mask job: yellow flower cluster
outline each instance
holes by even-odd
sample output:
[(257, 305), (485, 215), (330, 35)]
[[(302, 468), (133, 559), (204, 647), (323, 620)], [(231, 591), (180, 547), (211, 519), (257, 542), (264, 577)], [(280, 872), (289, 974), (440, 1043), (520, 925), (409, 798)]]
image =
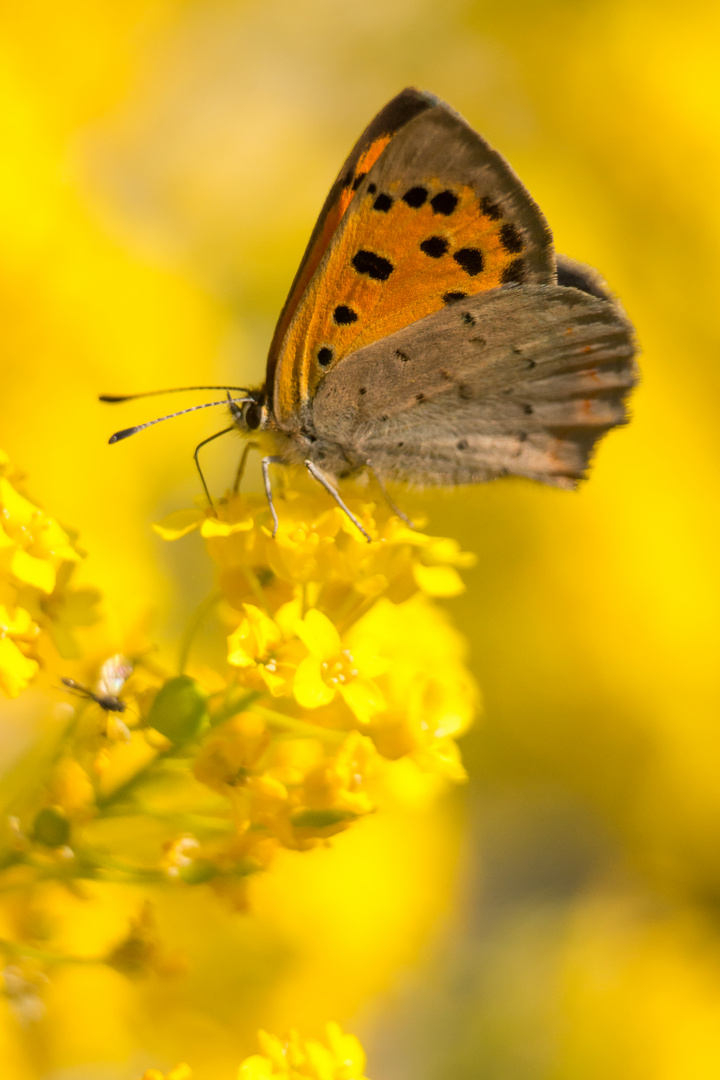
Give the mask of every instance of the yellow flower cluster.
[(337, 1023), (327, 1023), (325, 1043), (311, 1039), (301, 1039), (297, 1031), (291, 1031), (284, 1040), (262, 1031), (258, 1035), (262, 1053), (246, 1059), (240, 1066), (237, 1080), (269, 1080), (274, 1077), (289, 1080), (364, 1080), (365, 1054), (357, 1038), (343, 1032)]
[(78, 651), (73, 634), (73, 626), (91, 624), (96, 618), (94, 608), (99, 595), (91, 589), (72, 589), (70, 582), (74, 569), (82, 556), (70, 534), (18, 490), (18, 481), (11, 469), (7, 455), (0, 449), (0, 691), (10, 697), (15, 697), (30, 684), (38, 673), (43, 636), (49, 637), (59, 654), (66, 658), (77, 657)]
[[(325, 1043), (312, 1039), (301, 1039), (297, 1031), (291, 1031), (284, 1040), (263, 1031), (259, 1031), (258, 1038), (262, 1053), (245, 1059), (240, 1065), (236, 1080), (336, 1080), (368, 1080), (364, 1075), (365, 1055), (361, 1045), (355, 1036), (344, 1033), (337, 1023), (327, 1023)], [(192, 1080), (192, 1072), (186, 1064), (180, 1064), (166, 1074), (153, 1069), (147, 1071), (140, 1080)]]
[(216, 517), (193, 512), (173, 516), (156, 529), (171, 540), (199, 526), (217, 566), (225, 617), (230, 627), (227, 662), (236, 669), (235, 684), (276, 700), (275, 707), (295, 717), (308, 710), (314, 724), (335, 731), (355, 730), (369, 736), (382, 756), (393, 759), (409, 754), (446, 771), (455, 780), (463, 777), (453, 740), (467, 728), (475, 705), (475, 692), (462, 664), (462, 644), (429, 598), (458, 595), (464, 588), (457, 569), (473, 564), (473, 555), (460, 552), (454, 540), (434, 538), (411, 529), (386, 507), (357, 502), (350, 507), (374, 539), (369, 544), (346, 515), (322, 496), (307, 496), (291, 490), (284, 499), (278, 537), (272, 539), (266, 506), (260, 497), (234, 498), (222, 505)]
[[(412, 794), (465, 778), (455, 740), (471, 723), (477, 693), (463, 661), (463, 644), (433, 600), (462, 590), (458, 569), (472, 561), (454, 543), (412, 530), (386, 507), (357, 501), (351, 507), (373, 538), (371, 542), (325, 497), (288, 492), (280, 504), (282, 517), (277, 539), (272, 538), (267, 506), (260, 498), (232, 496), (214, 515), (197, 511), (174, 516), (157, 528), (168, 539), (200, 527), (218, 569), (219, 593), (211, 602), (227, 629), (227, 649), (208, 666), (192, 664), (192, 635), (188, 636), (181, 673), (173, 674), (150, 654), (109, 657), (87, 685), (64, 678), (68, 691), (81, 697), (39, 785), (16, 800), (5, 827), (4, 884), (15, 889), (27, 909), (48, 879), (210, 886), (238, 908), (246, 907), (250, 875), (269, 866), (280, 847), (304, 851), (342, 831), (407, 786)], [(34, 588), (61, 607), (57, 581), (76, 551), (58, 525), (7, 484), (3, 491), (7, 537), (12, 545), (14, 606), (43, 628), (51, 619), (26, 580), (21, 589), (18, 574), (37, 564)], [(95, 959), (123, 970), (172, 968), (155, 934), (152, 911), (145, 907), (121, 945)]]
[(463, 664), (463, 645), (431, 598), (454, 595), (464, 588), (457, 570), (473, 560), (451, 540), (434, 538), (410, 528), (385, 507), (359, 502), (350, 505), (373, 539), (369, 544), (349, 518), (323, 497), (289, 492), (282, 501), (279, 533), (273, 539), (266, 503), (259, 497), (232, 497), (214, 514), (191, 511), (173, 515), (156, 528), (165, 539), (176, 539), (199, 527), (218, 568), (221, 613), (227, 625), (229, 678), (224, 703), (215, 711), (194, 763), (195, 778), (229, 800), (235, 828), (231, 839), (216, 836), (204, 842), (185, 834), (169, 846), (165, 863), (170, 873), (187, 878), (205, 874), (210, 864), (217, 888), (219, 877), (267, 864), (274, 842), (301, 849), (346, 828), (353, 820), (375, 808), (370, 788), (387, 763), (403, 758), (420, 771), (458, 781), (465, 778), (455, 739), (469, 726), (476, 703), (476, 689)]

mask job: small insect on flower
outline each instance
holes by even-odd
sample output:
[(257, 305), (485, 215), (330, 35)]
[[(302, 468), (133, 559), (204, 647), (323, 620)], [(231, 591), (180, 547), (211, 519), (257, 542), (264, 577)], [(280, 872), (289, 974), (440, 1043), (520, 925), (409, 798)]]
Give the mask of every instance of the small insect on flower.
[(129, 660), (118, 653), (110, 658), (102, 665), (99, 678), (94, 690), (73, 679), (62, 677), (61, 682), (77, 695), (91, 699), (104, 711), (122, 713), (127, 709), (127, 703), (119, 697), (124, 684), (132, 673), (133, 667)]

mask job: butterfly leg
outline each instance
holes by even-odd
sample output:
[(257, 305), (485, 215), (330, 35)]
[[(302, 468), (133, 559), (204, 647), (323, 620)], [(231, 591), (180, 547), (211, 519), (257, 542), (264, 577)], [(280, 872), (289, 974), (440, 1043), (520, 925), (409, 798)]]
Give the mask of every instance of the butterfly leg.
[(305, 465), (309, 472), (326, 490), (333, 498), (366, 539), (370, 543), (372, 539), (358, 519), (350, 510), (344, 502), (336, 489), (311, 460), (307, 459)]
[(259, 444), (251, 441), (247, 443), (243, 451), (239, 464), (232, 490), (232, 495), (237, 495), (239, 491), (241, 481), (243, 477), (248, 455), (251, 449), (257, 449)]
[(216, 433), (199, 443), (194, 452), (194, 459), (202, 484), (204, 490), (210, 506), (214, 511), (215, 507), (211, 496), (200, 465), (198, 457), (199, 450), (210, 442), (224, 434), (231, 432), (235, 429), (234, 425)]
[(396, 505), (390, 497), (381, 479), (375, 470), (371, 460), (367, 459), (365, 464), (372, 474), (380, 489), (384, 498), (395, 515), (405, 522), (410, 529), (415, 529), (415, 525), (411, 519)]
[(273, 530), (272, 537), (275, 538), (279, 527), (279, 520), (274, 505), (269, 473), (269, 464), (282, 464), (282, 458), (275, 456), (268, 456), (263, 458), (261, 462), (265, 492), (273, 521)]

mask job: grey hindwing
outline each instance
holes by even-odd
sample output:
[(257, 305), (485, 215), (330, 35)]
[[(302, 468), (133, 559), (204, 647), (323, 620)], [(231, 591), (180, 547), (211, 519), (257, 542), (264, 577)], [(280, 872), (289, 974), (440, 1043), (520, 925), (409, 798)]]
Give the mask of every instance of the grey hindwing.
[(627, 420), (625, 400), (638, 378), (632, 328), (617, 304), (573, 288), (551, 285), (509, 286), (485, 292), (452, 305), (346, 357), (324, 380), (313, 401), (312, 425), (318, 437), (339, 444), (355, 467), (370, 460), (381, 478), (427, 484), (463, 484), (511, 474), (528, 477), (554, 486), (572, 488), (585, 475), (596, 441), (611, 428)]

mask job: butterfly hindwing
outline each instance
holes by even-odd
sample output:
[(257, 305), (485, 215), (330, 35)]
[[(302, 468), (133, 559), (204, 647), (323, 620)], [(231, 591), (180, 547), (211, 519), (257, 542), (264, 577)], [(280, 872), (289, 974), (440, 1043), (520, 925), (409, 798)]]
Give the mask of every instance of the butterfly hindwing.
[(323, 379), (346, 356), (458, 300), (509, 282), (548, 283), (555, 281), (555, 260), (551, 237), (543, 215), (507, 164), (449, 107), (440, 102), (414, 116), (392, 138), (363, 177), (323, 257), (298, 304), (284, 340), (275, 379), (274, 411), (282, 427), (295, 425)]
[(435, 484), (471, 483), (509, 474), (529, 477), (559, 487), (574, 487), (585, 474), (595, 442), (610, 428), (626, 420), (625, 399), (637, 380), (631, 327), (614, 301), (558, 285), (500, 288), (467, 298), (349, 356), (325, 379), (314, 400), (312, 423), (318, 436), (341, 445), (350, 461), (359, 466), (369, 460), (382, 478)]

